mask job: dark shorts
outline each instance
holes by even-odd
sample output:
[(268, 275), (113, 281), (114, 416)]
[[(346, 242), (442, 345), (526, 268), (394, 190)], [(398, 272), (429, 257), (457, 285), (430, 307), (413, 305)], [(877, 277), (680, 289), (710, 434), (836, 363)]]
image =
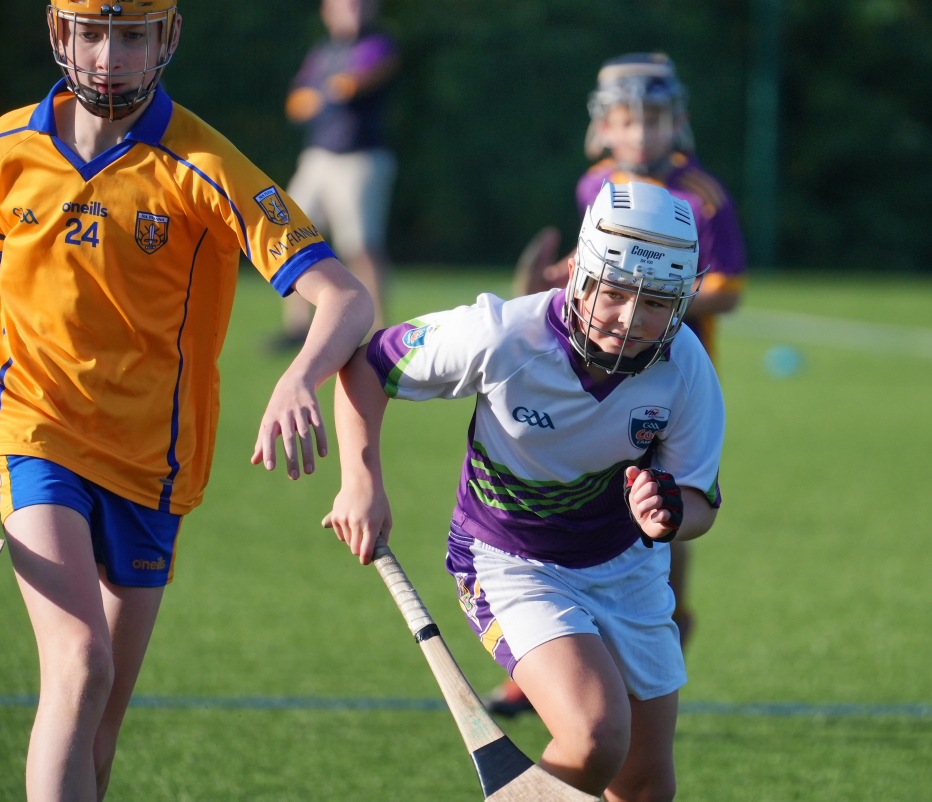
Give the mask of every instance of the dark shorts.
[(0, 517), (3, 521), (15, 511), (32, 505), (47, 504), (68, 507), (80, 513), (89, 523), (95, 560), (105, 567), (108, 580), (115, 585), (142, 587), (160, 587), (172, 582), (176, 543), (183, 516), (149, 508), (124, 498), (96, 484), (53, 462), (36, 457), (0, 456)]

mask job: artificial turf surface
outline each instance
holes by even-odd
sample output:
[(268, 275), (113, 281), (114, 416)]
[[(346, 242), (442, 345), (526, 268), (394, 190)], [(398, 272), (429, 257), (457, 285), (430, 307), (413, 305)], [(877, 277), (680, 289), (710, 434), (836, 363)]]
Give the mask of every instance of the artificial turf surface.
[[(700, 623), (689, 653), (690, 682), (683, 701), (885, 704), (932, 703), (932, 634), (930, 628), (932, 545), (926, 536), (932, 505), (924, 479), (932, 446), (932, 359), (912, 344), (931, 338), (932, 282), (904, 279), (877, 286), (870, 280), (839, 276), (755, 277), (743, 312), (723, 326), (720, 365), (730, 416), (722, 475), (725, 502), (715, 530), (696, 545), (692, 592)], [(244, 273), (223, 362), (223, 410), (213, 475), (204, 505), (184, 522), (175, 583), (169, 588), (137, 693), (163, 697), (439, 698), (436, 685), (380, 580), (319, 525), (339, 484), (337, 454), (323, 461), (317, 474), (296, 483), (248, 464), (261, 411), (288, 357), (268, 356), (261, 346), (278, 321), (277, 296), (251, 273)], [(108, 800), (477, 800), (481, 795), (452, 719), (443, 710), (130, 709)], [(928, 800), (932, 783), (932, 717), (771, 716), (691, 712), (681, 715), (676, 749), (682, 800)], [(445, 541), (472, 402), (392, 403), (383, 438), (395, 522), (392, 544), (470, 678), (480, 690), (496, 685), (501, 675), (460, 617), (452, 582), (443, 568)], [(391, 316), (394, 321), (473, 300), (478, 291), (508, 292), (504, 272), (434, 270), (400, 270), (393, 285)], [(0, 697), (39, 691), (35, 645), (5, 552), (0, 558)], [(0, 800), (19, 800), (32, 709), (0, 705)], [(517, 742), (535, 758), (546, 743), (546, 731), (533, 716), (505, 725)], [(782, 378), (769, 374), (764, 359), (774, 345), (792, 345), (802, 356), (800, 371)], [(330, 420), (330, 388), (322, 395)]]

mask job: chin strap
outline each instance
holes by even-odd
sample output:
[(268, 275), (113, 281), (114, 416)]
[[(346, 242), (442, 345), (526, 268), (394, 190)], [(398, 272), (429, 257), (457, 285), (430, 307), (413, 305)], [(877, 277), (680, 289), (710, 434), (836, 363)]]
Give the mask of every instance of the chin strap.
[(581, 353), (587, 353), (587, 360), (611, 374), (618, 373), (622, 374), (635, 375), (646, 369), (653, 361), (657, 350), (660, 346), (649, 348), (634, 357), (623, 357), (618, 362), (618, 357), (603, 350), (591, 340), (587, 343), (584, 335), (578, 331), (574, 331), (572, 335)]
[(151, 90), (144, 93), (133, 92), (128, 95), (120, 95), (114, 94), (112, 100), (112, 116), (111, 112), (111, 101), (108, 95), (97, 91), (89, 87), (80, 86), (72, 90), (85, 109), (95, 116), (107, 119), (116, 120), (122, 119), (135, 112), (151, 93)]

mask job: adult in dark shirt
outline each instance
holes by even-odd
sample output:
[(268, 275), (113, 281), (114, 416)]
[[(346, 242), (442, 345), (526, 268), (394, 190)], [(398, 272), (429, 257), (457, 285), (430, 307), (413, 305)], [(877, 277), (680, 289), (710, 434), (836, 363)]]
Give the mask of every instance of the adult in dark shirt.
[[(321, 14), (330, 38), (312, 47), (293, 82), (286, 104), (287, 119), (306, 126), (305, 146), (287, 191), (302, 209), (314, 212), (312, 219), (327, 231), (331, 242), (345, 264), (366, 286), (376, 302), (376, 329), (382, 326), (382, 281), (385, 265), (385, 232), (396, 167), (395, 157), (388, 148), (382, 124), (388, 86), (399, 68), (399, 57), (394, 40), (374, 27), (379, 8), (377, 0), (322, 0)], [(310, 307), (299, 299), (285, 298), (283, 344), (299, 346), (304, 342), (310, 321)]]

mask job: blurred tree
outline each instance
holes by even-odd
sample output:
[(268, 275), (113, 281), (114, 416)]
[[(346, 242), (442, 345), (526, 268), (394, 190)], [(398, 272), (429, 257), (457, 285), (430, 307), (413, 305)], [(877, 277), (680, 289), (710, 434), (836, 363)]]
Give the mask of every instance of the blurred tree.
[(924, 219), (932, 205), (932, 105), (928, 97), (932, 79), (932, 5), (920, 0), (797, 0), (792, 4), (786, 51), (785, 152), (786, 175), (782, 221), (783, 253), (789, 264), (820, 265), (838, 269), (874, 267), (931, 271), (932, 229)]
[[(507, 0), (384, 0), (385, 23), (402, 44), (404, 65), (391, 122), (401, 168), (394, 207), (390, 248), (395, 260), (511, 263), (534, 230), (550, 222), (561, 226), (568, 246), (579, 225), (572, 189), (587, 164), (581, 148), (588, 121), (586, 101), (602, 61), (627, 51), (664, 50), (674, 58), (689, 92), (699, 155), (741, 201), (754, 189), (743, 186), (749, 0)], [(786, 0), (780, 166), (779, 251), (788, 265), (847, 268), (874, 265), (927, 270), (932, 228), (925, 224), (926, 209), (932, 208), (932, 105), (925, 98), (932, 74), (932, 4), (919, 0)], [(289, 82), (311, 42), (323, 35), (315, 2), (240, 3), (234, 13), (220, 14), (208, 0), (179, 0), (185, 17), (184, 43), (165, 80), (171, 95), (223, 132), (280, 183), (289, 180), (300, 147), (301, 131), (286, 124), (282, 111)], [(0, 64), (7, 79), (0, 88), (0, 111), (38, 101), (56, 79), (41, 4), (5, 4)]]

